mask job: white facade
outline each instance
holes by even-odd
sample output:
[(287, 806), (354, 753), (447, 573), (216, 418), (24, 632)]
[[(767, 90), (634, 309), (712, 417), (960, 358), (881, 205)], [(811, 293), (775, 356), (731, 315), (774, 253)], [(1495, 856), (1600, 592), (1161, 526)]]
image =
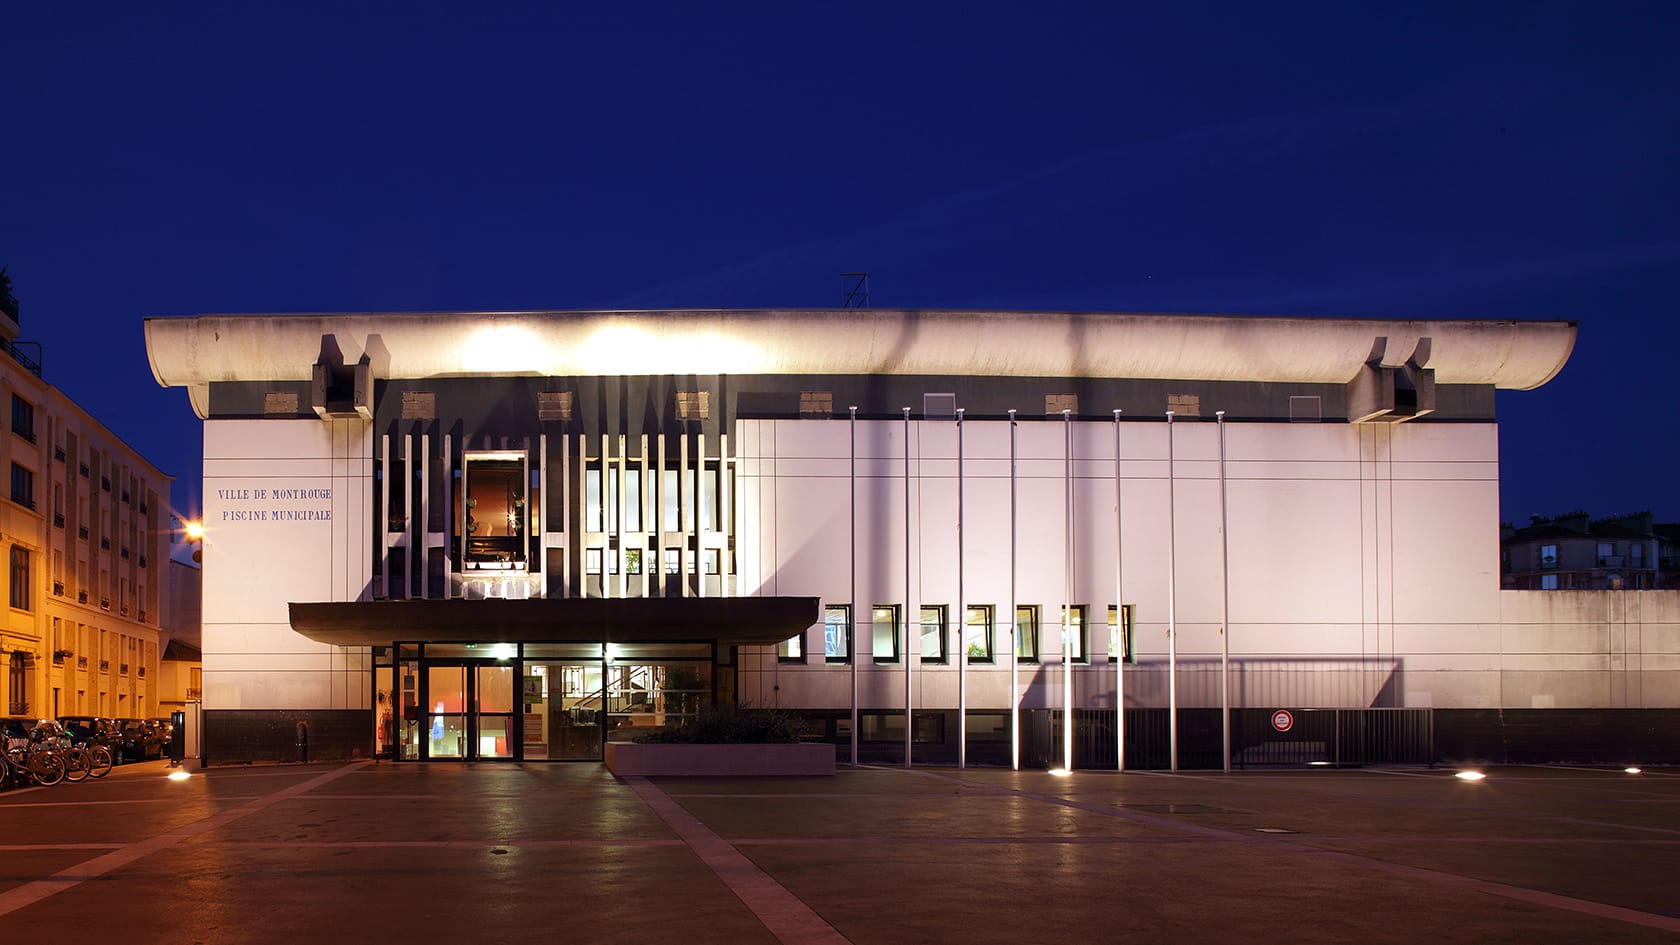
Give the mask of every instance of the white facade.
[(348, 601), (368, 599), (370, 582), (372, 467), (370, 435), (365, 424), (346, 420), (209, 420), (205, 425), (203, 608), (203, 706), (207, 709), (369, 708), (367, 648), (331, 646), (314, 642), (292, 631), (286, 606), (291, 600)]

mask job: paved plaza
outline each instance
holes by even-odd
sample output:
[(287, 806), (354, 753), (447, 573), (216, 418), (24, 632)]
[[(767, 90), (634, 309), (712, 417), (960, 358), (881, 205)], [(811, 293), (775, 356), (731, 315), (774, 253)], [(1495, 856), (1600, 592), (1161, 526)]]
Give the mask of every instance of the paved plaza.
[(598, 764), (431, 766), (361, 763), (212, 769), (172, 782), (161, 762), (123, 767), (103, 781), (0, 793), (0, 919), (8, 939), (198, 944), (542, 941), (561, 943), (851, 943), (1318, 942), (1680, 942), (1680, 772), (1531, 767), (1491, 769), (1485, 782), (1464, 783), (1442, 768), (1179, 774), (930, 769), (842, 769), (833, 779), (619, 780)]

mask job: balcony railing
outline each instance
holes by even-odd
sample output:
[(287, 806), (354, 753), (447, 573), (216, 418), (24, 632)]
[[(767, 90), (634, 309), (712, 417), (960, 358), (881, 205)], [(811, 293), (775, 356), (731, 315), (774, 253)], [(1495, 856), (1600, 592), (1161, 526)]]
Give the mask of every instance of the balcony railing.
[(126, 547), (122, 547), (120, 550), (120, 558), (127, 561), (130, 557), (130, 550)]
[(112, 488), (111, 480), (107, 477), (101, 477), (101, 484), (103, 491), (109, 492)]
[(55, 581), (53, 584), (53, 596), (64, 596), (65, 590), (65, 586), (63, 582), (59, 581)]
[(64, 448), (60, 446), (54, 446), (54, 459), (59, 462), (64, 462), (66, 458), (66, 452)]
[(8, 290), (0, 293), (0, 312), (6, 315), (15, 323), (19, 322), (19, 314), (20, 308), (18, 299)]
[(104, 672), (108, 672), (110, 668), (110, 664), (109, 660), (102, 659), (99, 664), (99, 671)]
[(54, 513), (53, 520), (55, 527), (61, 528), (65, 528), (65, 519), (62, 513)]
[(1611, 567), (1618, 568), (1623, 567), (1625, 557), (1620, 555), (1612, 555), (1610, 556), (1598, 556), (1597, 563), (1597, 567)]
[(148, 560), (146, 556), (143, 555), (139, 557), (138, 566), (143, 569), (147, 568), (148, 564)]
[[(0, 348), (21, 366), (37, 377), (42, 377), (41, 353), (40, 344), (32, 342), (25, 342), (0, 339)], [(30, 355), (21, 350), (26, 347), (33, 349), (34, 354)]]
[(103, 550), (110, 550), (110, 538), (102, 536), (99, 542), (100, 548)]
[(109, 598), (101, 598), (99, 603), (102, 610), (109, 611), (111, 608)]
[(88, 665), (88, 658), (85, 656), (77, 656), (77, 664), (78, 668), (85, 669)]
[(120, 666), (120, 674), (127, 675), (130, 671), (130, 664), (126, 663), (122, 663)]
[(18, 427), (14, 426), (13, 430), (14, 434), (32, 444), (37, 444), (37, 436), (32, 427)]
[(146, 674), (146, 667), (142, 664), (138, 669), (138, 676), (141, 678), (145, 678)]
[(87, 603), (88, 599), (88, 593), (85, 591), (79, 591), (77, 597), (79, 603)]
[(138, 620), (141, 622), (145, 622), (147, 619), (147, 612), (143, 609), (138, 610)]
[(89, 528), (85, 525), (80, 525), (78, 528), (78, 537), (85, 540), (89, 538)]
[(79, 466), (79, 473), (84, 478), (90, 478), (90, 466), (86, 463), (81, 463)]

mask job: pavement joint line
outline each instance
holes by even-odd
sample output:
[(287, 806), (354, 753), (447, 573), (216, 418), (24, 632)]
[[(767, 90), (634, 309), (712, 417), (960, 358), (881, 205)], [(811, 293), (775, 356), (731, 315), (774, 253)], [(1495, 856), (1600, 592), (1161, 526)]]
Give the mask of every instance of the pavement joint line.
[[(1428, 883), (1466, 889), (1537, 905), (1673, 932), (1680, 932), (1680, 917), (1648, 912), (1431, 869), (1388, 862), (1377, 858), (1317, 847), (1306, 842), (1274, 836), (1241, 834), (1236, 831), (1179, 822), (1119, 808), (1105, 808), (1076, 803), (1057, 795), (1018, 791), (1021, 796), (1075, 809), (1166, 826), (1206, 836), (1226, 835), (1246, 843), (1262, 845), (1274, 849), (1331, 860)], [(935, 772), (917, 771), (927, 777), (960, 778)]]
[[(139, 799), (92, 801), (67, 801), (33, 802), (5, 805), (0, 805), (0, 810), (66, 807), (103, 806), (142, 804), (180, 804), (180, 798), (147, 798)], [(203, 800), (216, 801), (248, 800), (265, 795), (230, 795), (228, 796), (206, 796)]]
[(631, 788), (693, 851), (783, 945), (851, 945), (850, 941), (795, 895), (763, 871), (730, 843), (719, 836), (648, 779), (633, 775), (625, 779)]
[(681, 839), (650, 838), (625, 840), (603, 839), (519, 840), (490, 841), (486, 840), (336, 841), (255, 840), (239, 841), (217, 841), (218, 847), (261, 848), (363, 849), (444, 848), (486, 849), (505, 848), (596, 848), (685, 846)]
[(125, 846), (126, 842), (86, 842), (80, 843), (1, 844), (0, 852), (30, 852), (72, 850), (106, 850), (117, 849)]
[(46, 879), (32, 881), (0, 893), (0, 918), (54, 895), (197, 836), (219, 828), (238, 819), (337, 779), (362, 767), (367, 762), (355, 762), (247, 802), (235, 808), (211, 815), (161, 834), (128, 844), (110, 852), (67, 868)]
[[(1438, 800), (1421, 799), (1417, 800), (1385, 799), (1382, 803), (1470, 813), (1480, 816), (1491, 816), (1523, 822), (1546, 822), (1680, 836), (1680, 829), (1560, 816), (1538, 816), (1519, 812), (1449, 803)], [(1225, 785), (1232, 783), (1225, 778), (1182, 772), (1176, 773), (1146, 772), (1155, 776)], [(1264, 778), (1249, 782), (1252, 787), (1291, 790), (1288, 786), (1278, 786), (1278, 779)], [(1318, 792), (1312, 797), (1321, 797), (1327, 794), (1358, 802), (1368, 802), (1372, 799), (1340, 792)], [(1417, 777), (1434, 777), (1446, 784), (1450, 783), (1450, 775), (1444, 773), (1436, 776), (1413, 775)], [(1522, 784), (1537, 783), (1540, 779), (1524, 778), (1510, 783)], [(1584, 782), (1574, 779), (1569, 779), (1573, 784), (1585, 786)]]

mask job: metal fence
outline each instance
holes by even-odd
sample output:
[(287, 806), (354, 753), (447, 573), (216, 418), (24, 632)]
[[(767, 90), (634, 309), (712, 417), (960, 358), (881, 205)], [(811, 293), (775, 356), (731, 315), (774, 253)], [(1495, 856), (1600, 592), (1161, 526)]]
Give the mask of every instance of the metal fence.
[[(1430, 764), (1436, 761), (1432, 710), (1411, 708), (1359, 708), (1355, 709), (1290, 709), (1274, 724), (1275, 709), (1231, 709), (1231, 764), (1232, 768)], [(1186, 769), (1223, 769), (1223, 735), (1218, 708), (1194, 708), (1178, 710), (1178, 767)], [(1126, 767), (1130, 769), (1168, 769), (1172, 763), (1168, 709), (1141, 708), (1126, 710)], [(1074, 710), (1073, 762), (1076, 768), (1114, 768), (1117, 748), (1114, 712), (1100, 710)], [(1032, 767), (1056, 767), (1062, 765), (1062, 711), (1041, 709), (1022, 712), (1022, 764)]]

